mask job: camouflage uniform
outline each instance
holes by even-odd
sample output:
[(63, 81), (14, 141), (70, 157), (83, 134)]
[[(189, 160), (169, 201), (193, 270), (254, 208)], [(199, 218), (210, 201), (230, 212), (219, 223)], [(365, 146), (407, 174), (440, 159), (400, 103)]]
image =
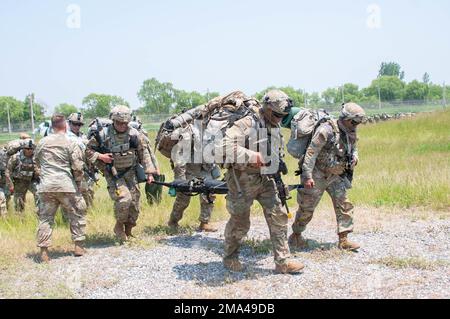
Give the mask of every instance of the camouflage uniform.
[(127, 131), (123, 133), (117, 132), (113, 124), (102, 130), (105, 134), (104, 139), (105, 147), (110, 150), (114, 159), (114, 166), (118, 174), (116, 180), (111, 173), (103, 161), (98, 160), (100, 153), (93, 149), (100, 147), (98, 142), (93, 136), (90, 140), (86, 151), (88, 159), (91, 163), (95, 163), (98, 168), (102, 171), (107, 183), (107, 187), (111, 198), (114, 202), (114, 210), (116, 221), (127, 226), (135, 227), (140, 213), (140, 189), (136, 174), (136, 167), (139, 162), (143, 166), (146, 174), (151, 174), (155, 172), (156, 168), (153, 163), (150, 156), (145, 139), (136, 129), (128, 127)]
[(5, 148), (0, 148), (0, 217), (2, 217), (6, 216), (7, 212), (7, 198), (9, 195), (9, 190), (6, 181), (6, 177), (5, 175), (7, 163), (6, 161), (7, 157)]
[[(251, 130), (270, 129), (274, 127), (263, 117), (262, 110), (257, 109), (254, 114), (237, 121), (231, 128), (227, 130), (224, 142), (226, 154), (232, 154), (236, 160), (232, 165), (227, 164), (228, 170), (225, 177), (229, 190), (226, 200), (227, 210), (231, 214), (225, 230), (225, 247), (224, 262), (237, 259), (242, 240), (248, 233), (250, 226), (250, 210), (255, 199), (261, 204), (270, 233), (273, 248), (275, 263), (279, 266), (287, 265), (290, 254), (287, 239), (288, 214), (283, 209), (277, 193), (277, 189), (273, 179), (261, 173), (261, 169), (255, 167), (242, 159), (251, 157), (255, 152), (242, 145), (238, 145), (235, 141), (249, 136)], [(278, 136), (271, 136), (269, 143), (275, 146), (275, 139), (279, 139), (279, 146), (282, 139), (281, 132), (278, 126)], [(244, 162), (248, 164), (238, 164)]]
[[(84, 172), (84, 179), (83, 181), (84, 185), (82, 194), (88, 208), (93, 205), (94, 197), (95, 193), (94, 188), (96, 182), (94, 177), (95, 173), (94, 165), (89, 162), (85, 157), (84, 159), (85, 163)], [(84, 133), (80, 132), (78, 135), (73, 132), (69, 129), (67, 133), (68, 138), (76, 142), (82, 150), (84, 154), (85, 153), (87, 145), (89, 141), (87, 137)], [(71, 118), (77, 114), (73, 114), (69, 117), (69, 121), (71, 121)], [(81, 124), (83, 119), (81, 116)]]
[(64, 134), (59, 133), (47, 136), (40, 141), (35, 152), (35, 156), (36, 162), (40, 169), (41, 183), (39, 184), (38, 191), (41, 200), (39, 207), (39, 225), (37, 237), (38, 243), (38, 247), (45, 248), (51, 246), (51, 238), (54, 219), (57, 209), (61, 206), (66, 213), (70, 223), (70, 229), (73, 241), (82, 243), (85, 239), (86, 213), (86, 204), (80, 192), (81, 183), (83, 179), (84, 172), (83, 170), (84, 164), (82, 151), (76, 142), (72, 141)]
[[(174, 173), (175, 180), (191, 180), (195, 178), (213, 179), (212, 172), (216, 166), (211, 164), (196, 164), (190, 163), (178, 165), (171, 162)], [(170, 218), (171, 223), (178, 223), (182, 218), (184, 212), (190, 204), (191, 196), (181, 193), (177, 193), (175, 202), (174, 203)], [(214, 207), (214, 203), (210, 203), (205, 195), (199, 195), (201, 208), (199, 220), (202, 223), (208, 224), (210, 220), (212, 211)], [(214, 195), (210, 195), (210, 200), (214, 201), (215, 197)]]
[[(156, 174), (154, 174), (155, 180), (164, 181), (164, 176), (160, 175), (159, 168), (159, 164), (155, 155), (152, 149), (150, 140), (148, 136), (148, 132), (143, 128), (140, 120), (135, 117), (133, 121), (129, 123), (129, 127), (136, 129), (141, 135), (141, 136), (145, 142), (146, 147), (151, 159), (152, 165), (155, 168)], [(154, 184), (146, 184), (145, 189), (147, 200), (150, 205), (153, 205), (155, 202), (159, 204), (161, 200), (162, 186), (158, 186)]]
[(359, 159), (356, 144), (357, 140), (356, 127), (365, 120), (365, 112), (360, 106), (354, 103), (343, 104), (341, 115), (338, 121), (330, 120), (320, 125), (317, 129), (306, 152), (302, 167), (302, 182), (314, 180), (315, 184), (313, 188), (306, 188), (298, 191), (298, 200), (299, 207), (292, 227), (293, 233), (289, 240), (292, 245), (298, 248), (304, 247), (308, 243), (301, 235), (312, 218), (315, 209), (326, 190), (332, 199), (337, 222), (337, 232), (339, 236), (339, 248), (347, 250), (357, 250), (360, 246), (347, 240), (347, 235), (353, 231), (353, 211), (354, 207), (347, 197), (347, 192), (351, 187), (352, 172)]
[(14, 155), (9, 159), (6, 172), (6, 178), (9, 188), (14, 188), (14, 202), (16, 211), (23, 212), (25, 208), (26, 194), (29, 190), (33, 194), (36, 207), (39, 205), (39, 198), (37, 194), (37, 187), (39, 176), (39, 171), (33, 158), (25, 156), (23, 149), (20, 152)]
[(331, 120), (319, 126), (312, 139), (311, 144), (307, 151), (302, 168), (302, 182), (312, 178), (315, 182), (315, 187), (311, 189), (303, 189), (299, 190), (297, 198), (299, 206), (293, 228), (294, 233), (302, 233), (312, 218), (315, 210), (325, 190), (329, 194), (332, 199), (336, 216), (338, 228), (338, 233), (353, 232), (353, 204), (348, 200), (347, 191), (350, 187), (350, 183), (346, 177), (342, 176), (348, 164), (347, 155), (347, 148), (352, 150), (352, 157), (357, 157), (356, 140), (351, 141), (348, 145), (345, 133), (340, 130), (337, 121)]

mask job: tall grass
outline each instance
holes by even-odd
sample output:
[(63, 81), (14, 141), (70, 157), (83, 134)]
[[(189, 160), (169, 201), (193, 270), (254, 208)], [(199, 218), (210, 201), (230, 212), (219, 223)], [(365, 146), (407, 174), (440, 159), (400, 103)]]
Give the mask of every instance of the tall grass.
[[(439, 210), (450, 210), (450, 110), (436, 113), (420, 115), (416, 118), (397, 121), (386, 122), (361, 127), (359, 137), (360, 163), (356, 169), (354, 187), (350, 193), (350, 198), (356, 205), (409, 207), (423, 206)], [(20, 216), (11, 211), (6, 219), (0, 220), (0, 269), (6, 269), (10, 263), (37, 250), (35, 246), (35, 236), (37, 221), (30, 195), (24, 216)], [(88, 213), (88, 245), (116, 245), (112, 230), (114, 224), (113, 205), (106, 190), (106, 186), (103, 179), (97, 187), (95, 205)], [(167, 195), (167, 190), (164, 190), (164, 198), (159, 206), (148, 206), (142, 193), (142, 211), (135, 233), (142, 237), (163, 233), (173, 205), (174, 199)], [(53, 236), (53, 249), (62, 252), (71, 249), (70, 233), (67, 225), (58, 213)], [(200, 208), (198, 197), (194, 197), (181, 222), (182, 226), (191, 228), (197, 225)], [(213, 214), (213, 221), (225, 220), (228, 216), (223, 195), (218, 197)], [(298, 178), (292, 175), (297, 168), (297, 162), (287, 155), (287, 161), (291, 174), (284, 179), (286, 183), (298, 183)], [(158, 154), (161, 169), (167, 176), (167, 180), (173, 180), (173, 174), (168, 160)], [(289, 204), (292, 211), (296, 209), (295, 194)], [(253, 210), (258, 214), (262, 213), (259, 206), (255, 205)], [(330, 208), (330, 202), (328, 198), (321, 204)], [(289, 132), (285, 131), (285, 136), (289, 137)]]

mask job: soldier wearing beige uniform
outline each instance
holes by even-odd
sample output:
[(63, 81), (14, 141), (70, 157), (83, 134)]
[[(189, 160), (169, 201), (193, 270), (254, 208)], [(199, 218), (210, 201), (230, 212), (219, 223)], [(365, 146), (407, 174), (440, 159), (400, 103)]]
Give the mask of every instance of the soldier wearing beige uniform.
[(293, 227), (293, 233), (289, 240), (291, 247), (299, 249), (307, 247), (307, 242), (302, 234), (311, 220), (314, 212), (324, 192), (327, 191), (332, 199), (337, 221), (337, 231), (339, 238), (339, 248), (353, 251), (359, 249), (359, 245), (349, 241), (346, 236), (353, 231), (353, 206), (347, 196), (348, 189), (351, 188), (351, 181), (346, 173), (349, 169), (351, 172), (358, 162), (358, 154), (356, 146), (357, 138), (356, 129), (358, 125), (362, 123), (365, 117), (365, 112), (360, 106), (354, 103), (348, 103), (343, 106), (339, 120), (329, 120), (318, 127), (307, 150), (302, 167), (302, 180), (305, 188), (298, 191), (298, 201), (299, 207)]
[(136, 173), (137, 165), (141, 164), (147, 177), (147, 183), (153, 182), (153, 174), (157, 174), (157, 170), (152, 161), (147, 146), (147, 144), (142, 135), (136, 129), (128, 127), (131, 120), (131, 110), (125, 106), (115, 106), (111, 112), (110, 117), (113, 123), (100, 131), (90, 139), (87, 149), (87, 156), (89, 161), (96, 164), (103, 173), (107, 182), (107, 187), (111, 198), (114, 202), (114, 210), (116, 221), (114, 231), (117, 237), (122, 241), (126, 241), (129, 237), (133, 237), (132, 230), (136, 225), (140, 212), (140, 189)]
[(37, 146), (35, 154), (36, 164), (39, 166), (41, 174), (41, 182), (39, 185), (38, 192), (40, 197), (39, 212), (39, 225), (37, 237), (38, 241), (38, 245), (41, 249), (41, 259), (45, 262), (49, 261), (48, 249), (51, 245), (52, 230), (57, 209), (61, 206), (66, 213), (70, 223), (70, 230), (72, 235), (72, 239), (75, 243), (75, 256), (82, 256), (84, 253), (83, 243), (85, 239), (86, 213), (86, 205), (81, 193), (81, 183), (83, 179), (84, 156), (82, 151), (77, 143), (69, 139), (66, 135), (66, 124), (64, 116), (56, 113), (52, 118), (52, 126), (54, 133), (42, 139)]
[[(273, 178), (262, 173), (262, 167), (266, 162), (261, 152), (254, 151), (249, 148), (250, 143), (248, 139), (252, 130), (268, 130), (278, 127), (277, 136), (269, 136), (269, 145), (275, 145), (275, 140), (282, 141), (279, 124), (284, 116), (288, 114), (292, 103), (284, 92), (276, 90), (268, 92), (264, 99), (262, 108), (255, 108), (254, 113), (234, 123), (232, 127), (226, 131), (224, 142), (226, 154), (234, 156), (235, 162), (226, 165), (228, 169), (226, 179), (229, 190), (226, 200), (227, 208), (230, 214), (230, 218), (225, 228), (225, 252), (223, 261), (225, 268), (235, 271), (242, 271), (243, 267), (239, 260), (239, 250), (242, 240), (248, 233), (250, 226), (250, 209), (255, 199), (261, 204), (270, 232), (276, 266), (275, 271), (279, 273), (297, 273), (304, 267), (301, 263), (290, 260), (290, 253), (287, 238), (287, 232), (288, 216), (282, 207)], [(246, 140), (244, 145), (237, 143), (243, 136)], [(280, 156), (279, 150), (275, 150), (275, 156)], [(257, 144), (261, 146), (264, 142), (260, 140)]]
[[(82, 113), (72, 113), (68, 118), (68, 122), (69, 126), (67, 134), (69, 138), (77, 142), (84, 153), (86, 149), (88, 143), (88, 139), (86, 135), (81, 131), (81, 127), (84, 125), (84, 121)], [(84, 188), (83, 197), (84, 198), (88, 208), (93, 205), (94, 198), (95, 174), (95, 170), (94, 165), (89, 162), (85, 159), (84, 175), (84, 179), (83, 183), (87, 184), (82, 188)]]

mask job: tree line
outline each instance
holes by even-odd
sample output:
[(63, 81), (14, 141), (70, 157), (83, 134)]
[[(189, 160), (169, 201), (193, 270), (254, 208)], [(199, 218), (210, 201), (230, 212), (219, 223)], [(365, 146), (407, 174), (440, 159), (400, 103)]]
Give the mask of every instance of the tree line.
[[(420, 81), (414, 80), (408, 83), (404, 81), (405, 73), (397, 62), (383, 62), (380, 67), (377, 78), (374, 79), (368, 87), (362, 88), (352, 83), (346, 83), (340, 86), (329, 88), (320, 93), (316, 92), (309, 93), (304, 90), (289, 86), (285, 87), (270, 87), (254, 94), (255, 98), (260, 98), (270, 89), (276, 88), (285, 91), (291, 98), (296, 106), (326, 107), (336, 105), (345, 102), (353, 102), (366, 104), (390, 101), (408, 100), (434, 101), (443, 100), (445, 95), (450, 99), (450, 86), (445, 87), (431, 82), (429, 73), (425, 73)], [(175, 88), (171, 82), (160, 82), (154, 77), (143, 82), (137, 94), (142, 106), (137, 110), (137, 114), (168, 114), (191, 108), (205, 103), (220, 94), (216, 92), (201, 93), (196, 91), (187, 91)], [(65, 103), (60, 104), (55, 107), (55, 111), (66, 115), (81, 111), (86, 118), (107, 117), (114, 106), (119, 104), (130, 106), (128, 102), (119, 96), (93, 93), (83, 98), (81, 107)], [(9, 105), (11, 122), (24, 122), (30, 120), (29, 95), (22, 102), (12, 97), (0, 97), (0, 125), (7, 125), (7, 105)], [(36, 121), (42, 121), (45, 117), (43, 106), (35, 102), (33, 108)]]

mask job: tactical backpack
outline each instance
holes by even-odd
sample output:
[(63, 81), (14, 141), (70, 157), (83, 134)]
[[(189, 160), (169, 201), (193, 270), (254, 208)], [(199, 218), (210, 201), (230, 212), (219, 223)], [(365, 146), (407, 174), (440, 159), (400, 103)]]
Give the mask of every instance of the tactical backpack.
[(7, 157), (8, 158), (19, 152), (25, 146), (27, 141), (29, 141), (30, 140), (25, 140), (17, 139), (19, 140), (14, 140), (8, 143), (6, 147), (6, 151)]
[(7, 161), (7, 157), (6, 150), (1, 148), (0, 149), (0, 172), (2, 172), (6, 171)]
[(226, 130), (235, 124), (235, 122), (254, 112), (260, 105), (257, 100), (246, 96), (243, 92), (235, 91), (225, 96), (217, 97), (206, 104), (197, 107), (178, 115), (174, 116), (162, 124), (156, 138), (155, 148), (159, 150), (165, 157), (171, 158), (173, 148), (184, 136), (188, 135), (193, 136), (194, 132), (191, 125), (196, 120), (202, 120), (203, 138), (203, 147), (215, 143), (215, 137), (220, 131), (223, 137)]
[(287, 145), (287, 150), (289, 154), (293, 156), (293, 157), (302, 161), (311, 142), (313, 136), (318, 127), (322, 124), (332, 119), (332, 116), (328, 114), (325, 110), (320, 110), (302, 109), (293, 119), (291, 123), (291, 136), (289, 141)]
[[(88, 127), (87, 138), (90, 140), (96, 133), (98, 131), (105, 133), (110, 125), (112, 125), (112, 120), (108, 119), (101, 118), (97, 118), (90, 123)], [(102, 130), (105, 129), (106, 129), (106, 130)]]

